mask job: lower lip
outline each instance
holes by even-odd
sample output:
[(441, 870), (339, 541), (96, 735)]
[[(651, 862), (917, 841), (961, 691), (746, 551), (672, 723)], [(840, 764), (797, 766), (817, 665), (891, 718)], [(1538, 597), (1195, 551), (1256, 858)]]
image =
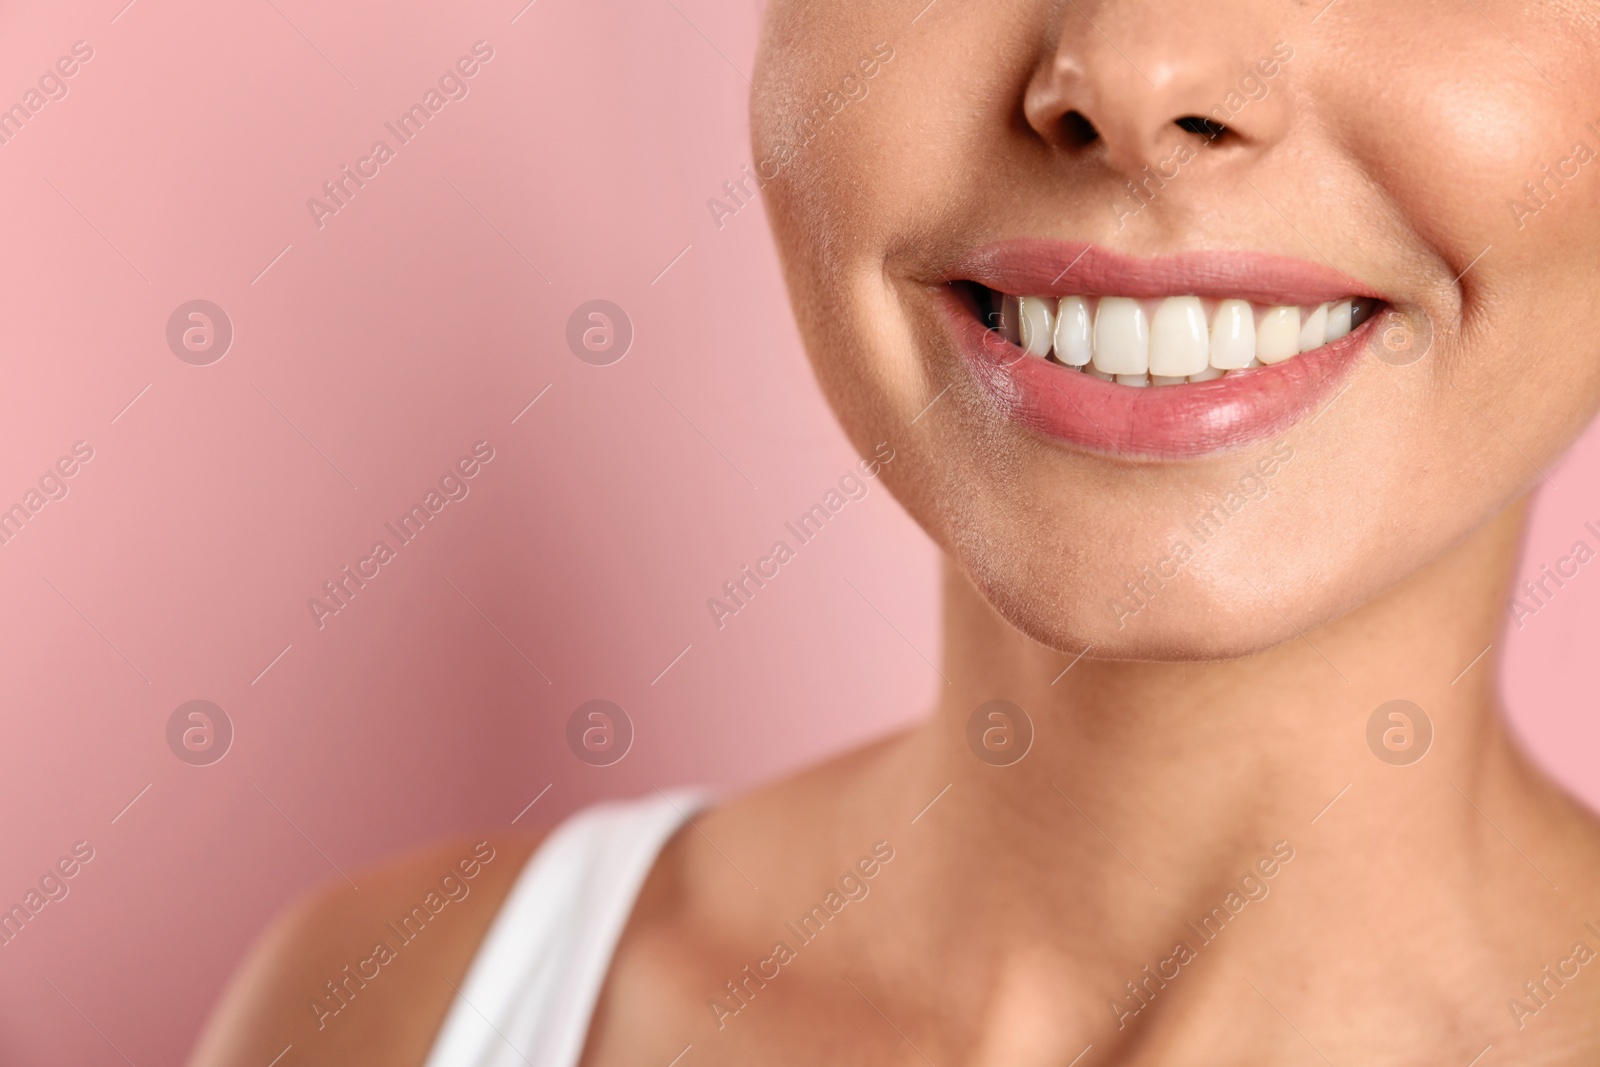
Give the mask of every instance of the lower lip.
[(1322, 405), (1355, 363), (1382, 310), (1344, 338), (1279, 363), (1196, 383), (1138, 388), (1120, 385), (1028, 355), (982, 324), (955, 292), (943, 287), (937, 294), (961, 352), (987, 396), (1007, 417), (1043, 435), (1079, 449), (1114, 457), (1164, 460), (1198, 458), (1248, 447), (1283, 431)]

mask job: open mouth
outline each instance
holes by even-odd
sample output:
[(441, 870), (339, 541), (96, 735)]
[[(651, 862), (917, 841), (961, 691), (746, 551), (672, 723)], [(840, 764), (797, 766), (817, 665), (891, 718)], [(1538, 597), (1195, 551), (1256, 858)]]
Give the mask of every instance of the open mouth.
[(1376, 290), (1330, 267), (1271, 254), (1246, 251), (1199, 251), (1152, 257), (1135, 256), (1077, 242), (1017, 238), (977, 249), (948, 266), (930, 287), (956, 349), (990, 401), (1003, 415), (1029, 429), (1075, 448), (1127, 460), (1197, 458), (1252, 445), (1327, 407), (1376, 329), (1398, 312)]
[(1354, 296), (1308, 305), (1267, 305), (1236, 297), (1218, 299), (1189, 295), (1148, 298), (1121, 296), (1021, 296), (1000, 292), (976, 282), (954, 283), (971, 311), (1024, 355), (1127, 387), (1165, 386), (1208, 381), (1251, 368), (1278, 364), (1345, 338), (1376, 314), (1382, 303), (1374, 298)]

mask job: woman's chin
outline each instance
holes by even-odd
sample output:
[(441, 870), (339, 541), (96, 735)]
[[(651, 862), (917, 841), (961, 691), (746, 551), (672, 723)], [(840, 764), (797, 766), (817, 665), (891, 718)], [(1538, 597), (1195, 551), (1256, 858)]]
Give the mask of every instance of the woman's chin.
[[(1325, 618), (1313, 618), (1300, 629), (1264, 599), (1245, 589), (1250, 600), (1224, 595), (1196, 581), (1184, 587), (1152, 575), (1140, 583), (1090, 582), (1048, 587), (982, 575), (969, 577), (975, 590), (1001, 618), (1033, 640), (1066, 656), (1097, 660), (1188, 663), (1235, 660), (1263, 653), (1296, 639), (1302, 632), (1338, 614), (1330, 605)], [(1296, 605), (1302, 614), (1306, 605)]]

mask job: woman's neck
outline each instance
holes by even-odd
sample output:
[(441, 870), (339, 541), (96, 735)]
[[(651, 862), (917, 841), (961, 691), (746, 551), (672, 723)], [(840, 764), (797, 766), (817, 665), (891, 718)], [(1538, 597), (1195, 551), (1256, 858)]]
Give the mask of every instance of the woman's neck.
[(1051, 780), (1106, 799), (1169, 792), (1183, 798), (1184, 810), (1164, 825), (1175, 833), (1184, 817), (1200, 827), (1222, 816), (1290, 817), (1328, 785), (1336, 789), (1379, 762), (1364, 742), (1367, 719), (1384, 702), (1402, 698), (1417, 704), (1448, 737), (1428, 757), (1460, 778), (1501, 733), (1494, 698), (1495, 653), (1521, 527), (1520, 507), (1503, 515), (1408, 582), (1339, 620), (1303, 632), (1258, 655), (1222, 663), (1107, 662), (1044, 648), (1003, 621), (960, 574), (945, 575), (945, 675), (950, 679), (936, 717), (948, 735), (989, 699), (1006, 698), (1026, 710), (1036, 730), (1038, 746), (1003, 775), (990, 775), (995, 790), (1031, 792)]
[[(1180, 878), (1185, 855), (1202, 855), (1249, 827), (1278, 836), (1311, 819), (1346, 786), (1373, 777), (1387, 793), (1435, 789), (1435, 779), (1469, 790), (1506, 742), (1495, 698), (1495, 652), (1523, 522), (1519, 504), (1403, 585), (1335, 622), (1304, 631), (1260, 655), (1221, 663), (1112, 662), (1044, 648), (1001, 619), (961, 574), (945, 575), (945, 687), (931, 729), (967, 777), (984, 803), (1033, 805), (1042, 791), (1068, 793), (1079, 806), (1094, 805), (1111, 821), (1126, 818), (1126, 839), (1146, 842)], [(965, 734), (976, 708), (1000, 698), (1025, 710), (1036, 736), (1028, 754), (1011, 766), (986, 766), (972, 753)], [(1368, 721), (1381, 704), (1406, 700), (1420, 708), (1435, 733), (1424, 760), (1397, 767), (1426, 743), (1395, 734), (1381, 747), (1390, 763), (1368, 746)]]
[[(919, 891), (920, 921), (1000, 970), (1022, 965), (1035, 989), (1058, 964), (1074, 974), (1061, 988), (1063, 999), (1094, 1005), (1085, 1027), (1117, 1010), (1088, 992), (1121, 993), (1128, 1012), (1155, 994), (1141, 966), (1168, 958), (1177, 941), (1212, 958), (1206, 974), (1231, 981), (1274, 955), (1333, 963), (1382, 927), (1385, 953), (1421, 961), (1440, 936), (1495, 939), (1473, 907), (1512, 898), (1551, 917), (1548, 928), (1510, 934), (1567, 951), (1586, 919), (1600, 923), (1600, 904), (1572, 890), (1597, 884), (1594, 839), (1586, 820), (1524, 763), (1506, 736), (1495, 701), (1495, 654), (1526, 507), (1520, 503), (1380, 600), (1248, 659), (1208, 664), (1106, 662), (1047, 649), (1016, 631), (957, 573), (946, 577), (945, 688), (936, 716), (885, 753), (885, 776), (905, 792), (938, 800), (919, 816), (903, 852), (933, 887), (964, 879), (963, 892)], [(1033, 743), (1021, 760), (1005, 766), (1005, 718), (968, 730), (975, 710), (995, 699), (1013, 702), (1032, 721)], [(1423, 712), (1391, 720), (1369, 735), (1373, 712), (1392, 700), (1408, 700)], [(940, 910), (983, 907), (983, 922), (941, 923)], [(997, 728), (987, 762), (977, 754), (982, 728)], [(1342, 967), (1352, 982), (1368, 978), (1361, 967)], [(1199, 977), (1187, 980), (1191, 997), (1208, 987)], [(1503, 992), (1483, 1002), (1502, 1012)]]

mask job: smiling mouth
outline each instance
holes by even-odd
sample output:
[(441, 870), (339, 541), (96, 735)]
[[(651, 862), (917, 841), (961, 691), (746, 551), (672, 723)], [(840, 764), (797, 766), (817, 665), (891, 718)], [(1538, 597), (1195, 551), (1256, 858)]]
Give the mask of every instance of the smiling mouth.
[(1255, 368), (1282, 363), (1345, 338), (1382, 309), (1383, 301), (1358, 295), (1310, 304), (1265, 304), (1237, 297), (1168, 296), (1159, 298), (1104, 295), (1028, 296), (1006, 293), (972, 281), (951, 283), (964, 305), (984, 324), (1020, 351), (1019, 358), (1030, 358), (1127, 387), (1169, 386), (1209, 381)]
[(1329, 266), (1258, 251), (1200, 250), (1145, 257), (1074, 241), (1023, 238), (998, 241), (965, 253), (925, 283), (957, 353), (995, 410), (1018, 425), (1069, 447), (1122, 461), (1195, 459), (1251, 446), (1330, 406), (1341, 383), (1369, 348), (1375, 332), (1400, 313), (1390, 299), (1366, 283)]

